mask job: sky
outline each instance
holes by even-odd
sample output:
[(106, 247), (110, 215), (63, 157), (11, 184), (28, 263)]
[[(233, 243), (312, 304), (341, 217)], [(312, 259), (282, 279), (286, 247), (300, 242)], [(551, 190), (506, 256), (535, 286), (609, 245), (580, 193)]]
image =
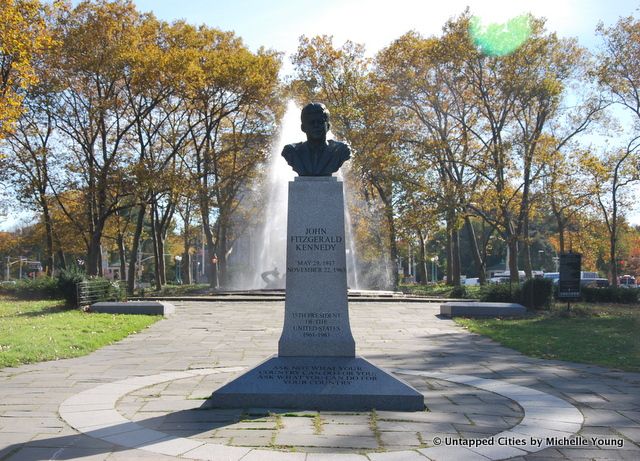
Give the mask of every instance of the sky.
[[(600, 20), (606, 25), (613, 25), (620, 16), (640, 16), (640, 1), (636, 0), (393, 0), (325, 0), (319, 1), (295, 0), (136, 0), (136, 5), (141, 12), (153, 12), (158, 18), (168, 21), (183, 19), (192, 24), (204, 24), (224, 30), (234, 31), (251, 50), (263, 47), (285, 53), (283, 76), (292, 71), (289, 56), (296, 51), (299, 36), (332, 35), (337, 46), (348, 40), (364, 44), (368, 53), (372, 55), (409, 30), (414, 30), (425, 36), (438, 35), (446, 19), (460, 15), (468, 5), (471, 13), (479, 17), (483, 23), (500, 22), (524, 13), (547, 18), (547, 29), (565, 37), (576, 37), (583, 46), (596, 50), (598, 45), (595, 29)], [(28, 215), (14, 212), (0, 217), (0, 230), (7, 230), (28, 219)], [(640, 224), (640, 209), (630, 212), (629, 219), (635, 224)]]
[(425, 35), (439, 34), (445, 21), (460, 14), (469, 6), (471, 13), (489, 22), (499, 22), (521, 14), (530, 12), (537, 16), (547, 17), (549, 30), (555, 31), (564, 36), (577, 36), (583, 45), (591, 48), (596, 42), (594, 31), (599, 21), (612, 25), (618, 17), (637, 13), (640, 2), (631, 0), (386, 0), (327, 0), (319, 1), (297, 0), (274, 0), (270, 2), (255, 0), (136, 0), (136, 4), (141, 11), (152, 11), (157, 17), (166, 20), (184, 19), (193, 24), (205, 24), (225, 30), (234, 30), (253, 51), (262, 46), (289, 53), (295, 51), (300, 35), (314, 36), (321, 34), (333, 35), (335, 42), (341, 44), (347, 39), (364, 44), (372, 54), (409, 30), (415, 30)]

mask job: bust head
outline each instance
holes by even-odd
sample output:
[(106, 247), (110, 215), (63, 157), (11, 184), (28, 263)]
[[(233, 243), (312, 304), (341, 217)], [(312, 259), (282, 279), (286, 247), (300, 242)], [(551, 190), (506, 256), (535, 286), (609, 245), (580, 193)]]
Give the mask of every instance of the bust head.
[(326, 141), (326, 136), (330, 128), (329, 116), (329, 112), (323, 104), (319, 103), (310, 103), (303, 108), (301, 114), (301, 129), (307, 136), (307, 141)]

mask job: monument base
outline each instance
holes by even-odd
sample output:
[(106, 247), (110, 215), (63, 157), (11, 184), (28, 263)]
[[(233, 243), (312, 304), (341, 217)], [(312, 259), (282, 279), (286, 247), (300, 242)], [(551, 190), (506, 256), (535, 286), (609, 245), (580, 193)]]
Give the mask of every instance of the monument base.
[(357, 411), (377, 410), (396, 411), (421, 411), (425, 409), (423, 395), (406, 383), (361, 357), (283, 357), (273, 356), (217, 390), (211, 396), (203, 405), (203, 408), (276, 408), (306, 410)]

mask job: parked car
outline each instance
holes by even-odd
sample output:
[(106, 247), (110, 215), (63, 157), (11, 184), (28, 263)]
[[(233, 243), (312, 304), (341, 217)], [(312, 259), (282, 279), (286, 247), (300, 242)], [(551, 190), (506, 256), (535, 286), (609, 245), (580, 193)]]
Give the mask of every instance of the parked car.
[(606, 288), (610, 286), (609, 280), (605, 278), (595, 278), (589, 277), (591, 278), (581, 278), (580, 283), (581, 287), (602, 288)]
[(637, 283), (636, 278), (630, 275), (623, 275), (618, 278), (618, 286), (624, 288), (638, 288)]
[[(596, 287), (601, 288), (610, 286), (608, 279), (604, 278), (598, 276), (597, 272), (581, 271), (580, 286), (583, 287)], [(554, 285), (558, 285), (559, 281), (559, 272), (548, 272), (543, 274), (543, 278), (552, 280)]]
[[(489, 283), (510, 283), (510, 271), (507, 270), (503, 271), (495, 271), (489, 279)], [(520, 282), (524, 281), (526, 277), (524, 271), (520, 270), (518, 273)]]

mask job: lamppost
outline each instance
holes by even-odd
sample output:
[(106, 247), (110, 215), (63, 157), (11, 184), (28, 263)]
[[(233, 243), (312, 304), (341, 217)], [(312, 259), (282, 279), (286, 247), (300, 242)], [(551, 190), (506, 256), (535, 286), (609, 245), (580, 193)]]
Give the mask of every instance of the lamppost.
[(176, 281), (178, 284), (182, 284), (181, 275), (181, 265), (182, 257), (181, 255), (177, 255), (174, 257), (175, 261), (175, 271)]

